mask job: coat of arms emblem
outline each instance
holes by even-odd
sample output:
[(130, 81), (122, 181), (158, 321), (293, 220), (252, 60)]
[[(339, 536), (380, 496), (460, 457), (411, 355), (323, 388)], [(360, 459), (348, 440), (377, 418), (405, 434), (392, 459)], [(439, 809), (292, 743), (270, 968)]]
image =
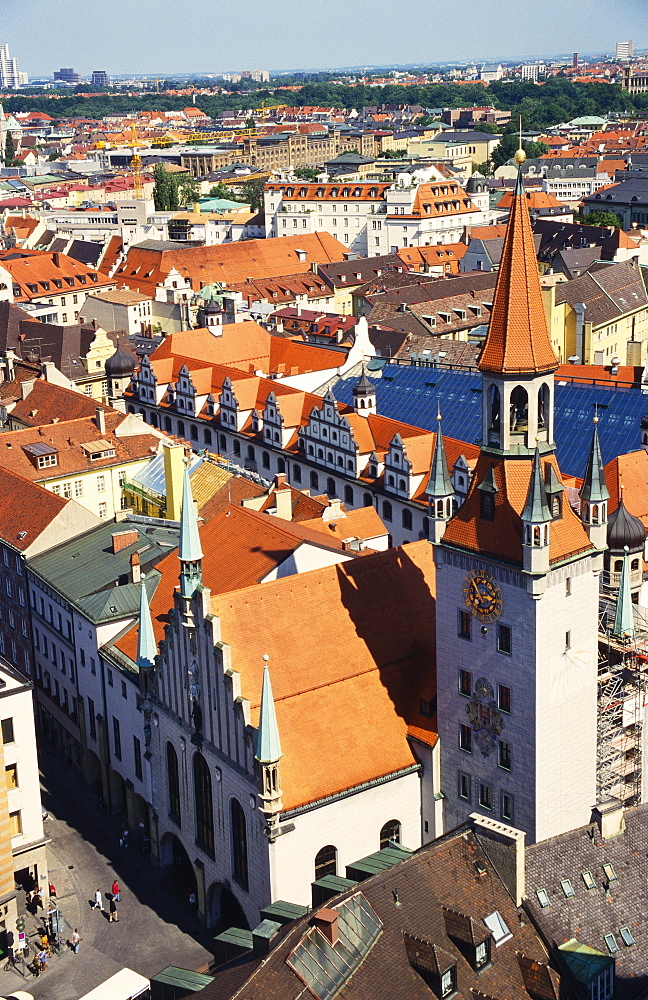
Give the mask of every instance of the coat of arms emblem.
[(503, 728), (503, 721), (502, 714), (499, 710), (494, 695), (494, 690), (488, 679), (480, 678), (475, 683), (474, 692), (466, 706), (466, 710), (474, 735), (474, 740), (483, 756), (488, 757), (496, 747), (497, 739)]

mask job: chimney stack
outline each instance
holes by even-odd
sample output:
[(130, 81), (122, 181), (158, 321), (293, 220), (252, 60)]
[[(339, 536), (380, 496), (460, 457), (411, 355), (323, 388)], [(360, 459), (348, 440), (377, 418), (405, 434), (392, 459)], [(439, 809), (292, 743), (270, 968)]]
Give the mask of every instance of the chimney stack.
[(20, 382), (21, 398), (22, 400), (26, 399), (31, 392), (34, 387), (34, 380)]
[(622, 802), (618, 799), (611, 797), (593, 807), (592, 814), (592, 821), (598, 825), (602, 839), (607, 840), (622, 834), (625, 830), (625, 825), (624, 808)]
[(95, 421), (98, 431), (104, 436), (106, 432), (105, 410), (101, 407), (97, 407), (95, 413)]
[(322, 907), (312, 917), (312, 924), (321, 931), (331, 946), (335, 947), (339, 940), (338, 911), (327, 907)]
[[(525, 896), (525, 833), (511, 826), (473, 812), (470, 816), (477, 837), (485, 853), (493, 865), (516, 904), (520, 906)], [(508, 859), (510, 852), (514, 856)]]
[(275, 488), (274, 495), (275, 500), (276, 516), (287, 521), (292, 521), (292, 491), (288, 486), (280, 489)]
[(139, 584), (141, 580), (141, 567), (139, 554), (135, 552), (130, 555), (131, 577), (132, 583)]

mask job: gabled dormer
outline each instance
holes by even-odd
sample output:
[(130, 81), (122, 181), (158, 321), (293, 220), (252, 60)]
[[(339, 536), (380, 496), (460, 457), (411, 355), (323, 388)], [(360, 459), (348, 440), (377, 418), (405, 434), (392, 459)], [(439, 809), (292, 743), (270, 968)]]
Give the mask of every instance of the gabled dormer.
[(178, 379), (175, 386), (176, 394), (176, 408), (180, 411), (191, 415), (195, 415), (195, 405), (196, 389), (191, 377), (191, 373), (185, 364), (180, 368)]
[(483, 971), (491, 965), (491, 950), (492, 934), (482, 921), (444, 906), (443, 912), (447, 935), (458, 948), (475, 971), (479, 973)]
[(279, 447), (281, 447), (282, 443), (284, 421), (279, 410), (276, 394), (271, 390), (266, 399), (266, 403), (263, 413), (263, 439), (265, 443)]
[(409, 963), (417, 972), (439, 1000), (450, 1000), (457, 993), (457, 960), (454, 955), (430, 941), (405, 932), (404, 937), (404, 942)]
[(220, 422), (226, 429), (237, 430), (238, 410), (238, 402), (234, 393), (231, 380), (228, 375), (223, 382), (219, 398), (220, 414)]
[(412, 470), (412, 466), (407, 457), (406, 448), (401, 436), (398, 432), (391, 440), (385, 456), (385, 488), (402, 496), (409, 497), (410, 493), (410, 478)]
[(207, 415), (211, 417), (215, 415), (216, 402), (213, 394), (209, 393), (206, 399), (206, 411)]
[(138, 371), (134, 373), (132, 380), (133, 389), (140, 401), (153, 403), (157, 402), (156, 395), (157, 380), (155, 374), (148, 357), (143, 357)]

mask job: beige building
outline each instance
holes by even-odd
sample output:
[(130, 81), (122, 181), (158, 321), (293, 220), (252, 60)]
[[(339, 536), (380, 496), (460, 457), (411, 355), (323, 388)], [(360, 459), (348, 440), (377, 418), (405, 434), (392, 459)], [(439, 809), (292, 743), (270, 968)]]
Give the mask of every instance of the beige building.
[(0, 783), (0, 929), (8, 932), (7, 944), (17, 943), (16, 919), (17, 909), (15, 884), (29, 883), (33, 877), (43, 889), (46, 898), (48, 886), (46, 844), (48, 839), (44, 834), (32, 696), (32, 684), (11, 667), (4, 659), (0, 657), (0, 713), (1, 727), (0, 750), (0, 774), (4, 775)]
[(412, 139), (407, 142), (407, 154), (422, 157), (450, 160), (455, 167), (472, 170), (472, 164), (481, 163), (489, 159), (493, 151), (500, 142), (500, 136), (476, 131), (447, 131), (439, 133), (432, 138)]
[(634, 260), (617, 263), (599, 263), (573, 280), (547, 284), (542, 288), (548, 326), (553, 348), (562, 363), (574, 358), (581, 364), (608, 364), (616, 358), (620, 365), (638, 366), (646, 363), (648, 340), (648, 296), (642, 271)]
[[(152, 329), (153, 317), (153, 301), (151, 297), (127, 288), (102, 290), (87, 297), (83, 309), (83, 318), (85, 322), (95, 320), (99, 326), (93, 347), (93, 356), (97, 352), (99, 338), (101, 333), (105, 334), (105, 329), (125, 331), (128, 336), (148, 332)], [(114, 344), (108, 340), (110, 350), (106, 357), (102, 357), (102, 369), (105, 365), (105, 360), (114, 353)]]

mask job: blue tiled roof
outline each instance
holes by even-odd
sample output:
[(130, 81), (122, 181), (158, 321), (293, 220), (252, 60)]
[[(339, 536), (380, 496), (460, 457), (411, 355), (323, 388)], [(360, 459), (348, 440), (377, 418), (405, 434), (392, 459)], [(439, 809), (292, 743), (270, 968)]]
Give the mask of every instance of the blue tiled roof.
[[(435, 368), (387, 364), (382, 370), (382, 378), (375, 380), (378, 414), (433, 431), (436, 427), (437, 401), (441, 407), (444, 434), (457, 439), (478, 444), (481, 436), (481, 377), (478, 373), (453, 371)], [(557, 382), (555, 393), (555, 437), (558, 461), (564, 474), (580, 477), (584, 475), (591, 438), (594, 407), (598, 403), (600, 440), (604, 464), (618, 455), (635, 450), (640, 446), (640, 420), (648, 408), (648, 399), (639, 389), (627, 388), (617, 389)], [(337, 401), (353, 405), (352, 388), (356, 378), (338, 380), (332, 388)]]

